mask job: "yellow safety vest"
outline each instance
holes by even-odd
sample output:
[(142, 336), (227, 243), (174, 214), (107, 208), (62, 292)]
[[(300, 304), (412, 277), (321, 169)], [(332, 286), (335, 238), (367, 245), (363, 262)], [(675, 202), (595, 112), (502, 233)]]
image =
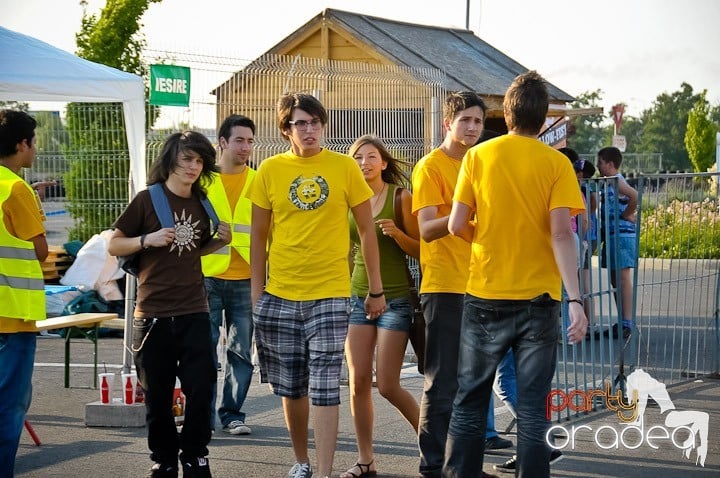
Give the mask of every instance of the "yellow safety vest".
[(232, 215), (230, 204), (219, 174), (215, 176), (214, 181), (207, 188), (208, 197), (218, 215), (219, 220), (230, 224), (232, 232), (232, 239), (230, 244), (202, 257), (202, 264), (203, 274), (209, 278), (224, 273), (229, 266), (231, 255), (231, 247), (235, 249), (246, 262), (250, 264), (250, 228), (252, 209), (252, 203), (246, 196), (250, 185), (254, 179), (256, 171), (248, 167), (248, 176)]
[(31, 320), (42, 320), (46, 318), (46, 306), (43, 275), (40, 263), (37, 258), (33, 242), (22, 240), (10, 234), (5, 225), (2, 205), (8, 198), (15, 183), (22, 182), (28, 189), (33, 190), (21, 178), (7, 168), (0, 167), (0, 303), (2, 307), (0, 313), (3, 317), (16, 319)]

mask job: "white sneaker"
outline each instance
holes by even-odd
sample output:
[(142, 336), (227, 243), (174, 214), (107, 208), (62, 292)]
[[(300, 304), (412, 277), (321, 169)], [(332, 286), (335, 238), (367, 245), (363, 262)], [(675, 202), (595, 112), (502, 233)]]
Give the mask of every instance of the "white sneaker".
[(247, 435), (251, 434), (251, 429), (240, 420), (234, 420), (227, 425), (223, 427), (223, 431), (230, 434), (235, 435)]
[(310, 463), (295, 463), (288, 473), (288, 478), (313, 478), (313, 472)]

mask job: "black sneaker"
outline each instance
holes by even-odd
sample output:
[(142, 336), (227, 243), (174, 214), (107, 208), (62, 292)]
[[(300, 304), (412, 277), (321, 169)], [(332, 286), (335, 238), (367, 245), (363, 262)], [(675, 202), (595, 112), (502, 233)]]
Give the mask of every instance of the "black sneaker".
[(160, 463), (155, 463), (147, 473), (146, 478), (178, 478), (178, 470), (177, 466), (167, 465)]
[(485, 450), (497, 450), (502, 449), (511, 448), (513, 445), (512, 441), (497, 436), (489, 438), (485, 440)]
[[(606, 330), (602, 332), (598, 331), (595, 332), (595, 338), (599, 339), (601, 334), (605, 337), (610, 337), (612, 334), (612, 338), (617, 339), (619, 335), (618, 330), (618, 324), (614, 324), (611, 328)], [(622, 335), (623, 339), (627, 339), (631, 337), (632, 333), (632, 328), (625, 326), (623, 327)]]
[(211, 478), (211, 474), (209, 466), (209, 461), (207, 457), (198, 457), (182, 460), (183, 478)]
[[(501, 472), (508, 473), (514, 473), (515, 471), (517, 460), (517, 456), (513, 455), (510, 459), (508, 459), (505, 463), (493, 466), (494, 470)], [(549, 464), (551, 465), (555, 464), (563, 459), (563, 455), (560, 450), (556, 449), (552, 449), (550, 455)]]
[(505, 462), (501, 464), (495, 465), (493, 466), (493, 470), (505, 473), (514, 473), (516, 468), (517, 456), (513, 455), (512, 457)]

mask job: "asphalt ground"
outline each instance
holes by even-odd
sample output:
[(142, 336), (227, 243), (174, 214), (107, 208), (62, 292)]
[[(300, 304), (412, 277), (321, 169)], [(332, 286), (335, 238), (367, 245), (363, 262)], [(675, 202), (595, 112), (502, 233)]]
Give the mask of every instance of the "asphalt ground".
[[(33, 401), (27, 417), (42, 443), (37, 447), (26, 430), (22, 435), (15, 468), (17, 477), (143, 477), (150, 465), (145, 428), (113, 428), (85, 427), (85, 404), (99, 400), (100, 392), (93, 388), (92, 343), (83, 339), (72, 339), (71, 388), (63, 388), (63, 339), (43, 338), (38, 340), (33, 386)], [(706, 460), (703, 467), (697, 461), (696, 447), (688, 457), (668, 439), (646, 439), (649, 427), (658, 426), (650, 434), (654, 436), (675, 429), (664, 425), (669, 413), (657, 407), (647, 407), (643, 438), (635, 431), (624, 434), (625, 444), (612, 445), (615, 434), (620, 434), (624, 426), (613, 412), (604, 410), (561, 424), (575, 440), (567, 442), (563, 452), (564, 459), (552, 467), (552, 477), (646, 477), (650, 478), (681, 477), (720, 477), (720, 380), (707, 377), (702, 378), (667, 388), (677, 412), (705, 412), (709, 417)], [(210, 445), (210, 465), (214, 477), (284, 477), (294, 461), (292, 450), (284, 422), (280, 399), (272, 394), (267, 386), (254, 381), (246, 400), (247, 424), (253, 429), (250, 436), (233, 436), (217, 431)], [(414, 433), (398, 412), (375, 391), (375, 460), (379, 477), (416, 477), (419, 459)], [(334, 470), (335, 476), (355, 463), (356, 455), (348, 388), (343, 386), (339, 431)], [(98, 361), (101, 367), (119, 373), (122, 360), (122, 339), (104, 338), (99, 341)], [(402, 384), (419, 399), (422, 391), (422, 378), (408, 362), (403, 371)], [(484, 470), (493, 474), (492, 465), (504, 462), (513, 454), (514, 448), (485, 454)], [(504, 432), (512, 417), (496, 399), (496, 424), (498, 431)], [(682, 441), (689, 435), (685, 429), (675, 430), (676, 443)], [(501, 435), (516, 443), (515, 429)], [(311, 458), (314, 453), (311, 434)]]

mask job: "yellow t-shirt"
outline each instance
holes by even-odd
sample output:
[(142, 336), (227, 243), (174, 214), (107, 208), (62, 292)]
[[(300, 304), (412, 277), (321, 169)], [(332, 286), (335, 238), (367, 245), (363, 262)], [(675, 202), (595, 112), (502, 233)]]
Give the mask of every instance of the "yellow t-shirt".
[(350, 280), (348, 257), (350, 244), (348, 210), (371, 198), (373, 194), (355, 161), (346, 155), (324, 149), (316, 155), (308, 158), (298, 157), (290, 151), (265, 159), (260, 165), (248, 195), (253, 204), (272, 211), (271, 241), (268, 258), (269, 274), (266, 291), (281, 298), (295, 301), (350, 296)]
[[(17, 181), (13, 186), (10, 196), (2, 205), (3, 211), (3, 221), (9, 233), (23, 240), (29, 240), (39, 235), (45, 235), (45, 230), (43, 225), (44, 215), (40, 201), (37, 195), (30, 191), (26, 184)], [(26, 321), (0, 316), (0, 333), (9, 333), (29, 331), (35, 330), (35, 321)]]
[(530, 299), (547, 292), (556, 300), (560, 300), (561, 278), (554, 257), (551, 240), (550, 211), (556, 208), (569, 208), (572, 216), (582, 212), (585, 208), (573, 168), (564, 155), (536, 139), (514, 135), (506, 135), (483, 143), (470, 149), (465, 155), (453, 199), (475, 209), (477, 223), (473, 240), (467, 293), (477, 297), (487, 299)]
[[(231, 212), (234, 215), (238, 200), (247, 180), (249, 168), (246, 167), (241, 173), (235, 174), (227, 174), (221, 173), (220, 177), (229, 201)], [(226, 271), (216, 276), (221, 279), (232, 280), (241, 280), (250, 278), (250, 266), (235, 249), (231, 247), (231, 254), (230, 263)]]
[[(430, 243), (420, 240), (420, 262), (422, 273), (421, 293), (465, 293), (468, 276), (468, 265), (470, 257), (470, 244), (458, 237), (449, 234)], [(430, 206), (438, 207), (438, 217), (449, 216), (452, 206), (452, 200), (461, 162), (450, 157), (439, 149), (435, 149), (421, 159), (413, 169), (412, 178), (413, 193), (412, 198), (412, 210), (416, 216), (420, 209)]]

